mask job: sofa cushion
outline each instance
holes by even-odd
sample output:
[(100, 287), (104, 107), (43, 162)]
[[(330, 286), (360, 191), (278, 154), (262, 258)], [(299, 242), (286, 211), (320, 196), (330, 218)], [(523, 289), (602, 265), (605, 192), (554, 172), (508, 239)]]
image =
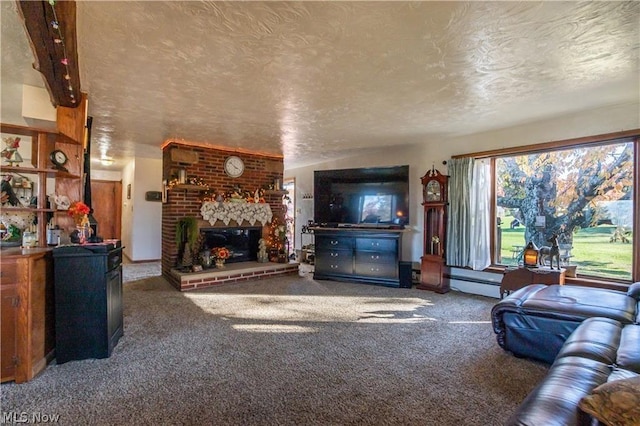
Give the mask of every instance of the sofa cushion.
[(606, 318), (595, 317), (583, 321), (567, 339), (558, 354), (556, 359), (568, 356), (577, 356), (592, 359), (607, 364), (615, 364), (617, 352), (620, 344), (623, 325), (618, 321)]
[(536, 292), (534, 296), (529, 298), (522, 303), (523, 310), (534, 314), (538, 313), (543, 314), (551, 318), (583, 320), (592, 317), (604, 317), (613, 319), (626, 324), (634, 323), (636, 316), (637, 300), (620, 291), (596, 288), (564, 285), (551, 285)]
[(579, 408), (584, 412), (592, 416), (604, 424), (620, 426), (627, 425), (638, 425), (640, 422), (640, 376), (631, 378), (611, 381), (595, 388), (590, 395), (585, 396), (579, 403)]
[(590, 394), (594, 388), (606, 382), (611, 370), (609, 366), (601, 362), (579, 357), (565, 357), (556, 361), (545, 378), (525, 399), (518, 409), (507, 421), (506, 425), (520, 426), (527, 425), (562, 426), (578, 424), (578, 404), (582, 398)]
[(616, 362), (615, 363), (618, 367), (633, 371), (640, 374), (640, 324), (631, 324), (623, 327), (621, 335), (620, 344), (617, 350)]
[(616, 380), (625, 379), (636, 377), (640, 377), (640, 374), (634, 372), (629, 370), (623, 369), (616, 367), (614, 367), (613, 372), (612, 370), (611, 374), (607, 380), (608, 380), (608, 382)]

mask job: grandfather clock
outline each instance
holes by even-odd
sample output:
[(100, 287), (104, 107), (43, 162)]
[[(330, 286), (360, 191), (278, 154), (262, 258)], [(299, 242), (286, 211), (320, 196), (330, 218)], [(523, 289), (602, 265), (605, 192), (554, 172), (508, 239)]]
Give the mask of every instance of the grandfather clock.
[(423, 255), (421, 259), (421, 268), (420, 283), (416, 288), (426, 290), (430, 290), (440, 293), (447, 293), (450, 289), (449, 279), (444, 277), (445, 267), (445, 260), (444, 253), (446, 238), (446, 224), (447, 220), (446, 213), (448, 202), (448, 176), (442, 174), (433, 167), (421, 179), (423, 188), (424, 226)]

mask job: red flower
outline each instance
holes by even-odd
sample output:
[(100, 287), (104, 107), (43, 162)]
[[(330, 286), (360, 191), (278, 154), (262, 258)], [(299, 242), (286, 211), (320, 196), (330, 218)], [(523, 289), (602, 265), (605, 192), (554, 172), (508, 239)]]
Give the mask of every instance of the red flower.
[(225, 260), (229, 258), (230, 256), (230, 252), (227, 248), (223, 247), (216, 247), (211, 250), (212, 255), (216, 258)]
[(74, 218), (76, 225), (81, 226), (88, 224), (88, 218), (87, 216), (90, 212), (90, 208), (84, 203), (80, 201), (74, 201), (70, 206), (68, 210), (68, 215)]

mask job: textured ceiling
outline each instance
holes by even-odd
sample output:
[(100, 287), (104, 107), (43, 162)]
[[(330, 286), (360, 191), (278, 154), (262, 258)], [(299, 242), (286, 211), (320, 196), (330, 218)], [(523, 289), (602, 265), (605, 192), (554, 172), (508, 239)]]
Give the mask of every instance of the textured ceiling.
[(116, 2), (82, 1), (78, 3), (78, 43), (82, 90), (89, 93), (89, 114), (93, 116), (93, 141), (115, 158), (137, 155), (158, 157), (163, 140), (174, 138), (284, 155), (287, 168), (347, 155), (362, 148), (419, 143), (447, 136), (474, 133), (603, 106), (639, 100), (640, 2), (219, 2), (171, 1)]

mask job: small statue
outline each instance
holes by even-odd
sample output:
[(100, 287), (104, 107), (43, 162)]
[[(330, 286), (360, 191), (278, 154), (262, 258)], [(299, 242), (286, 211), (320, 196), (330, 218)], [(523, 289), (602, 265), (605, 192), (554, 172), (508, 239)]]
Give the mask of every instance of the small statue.
[(553, 263), (555, 257), (557, 265), (559, 271), (561, 269), (560, 264), (560, 256), (558, 240), (558, 235), (554, 234), (546, 241), (553, 244), (550, 246), (544, 246), (540, 247), (539, 252), (539, 263), (542, 267), (546, 265), (546, 259), (550, 259), (550, 268), (554, 270)]
[(257, 257), (258, 262), (263, 263), (265, 263), (269, 261), (266, 244), (266, 242), (262, 237), (259, 241), (259, 243)]
[(24, 162), (18, 150), (20, 143), (21, 138), (17, 137), (13, 138), (8, 137), (3, 139), (6, 146), (5, 149), (0, 152), (0, 154), (10, 166), (14, 166), (13, 162), (14, 163)]

